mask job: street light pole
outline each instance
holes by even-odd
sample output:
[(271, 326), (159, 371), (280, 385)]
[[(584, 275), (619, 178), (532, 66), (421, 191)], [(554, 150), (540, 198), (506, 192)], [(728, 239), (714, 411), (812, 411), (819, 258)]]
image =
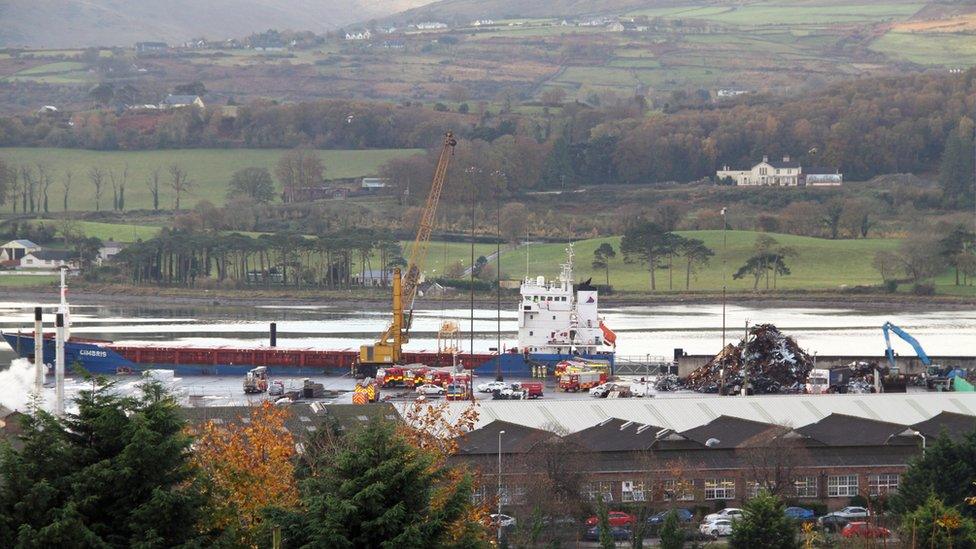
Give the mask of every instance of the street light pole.
[(726, 300), (727, 286), (726, 282), (727, 240), (726, 232), (727, 226), (726, 216), (727, 208), (722, 208), (721, 213), (723, 220), (723, 243), (722, 266), (722, 277), (723, 281), (722, 298), (722, 347), (724, 350), (726, 343)]
[(502, 523), (501, 519), (502, 509), (502, 500), (501, 496), (502, 484), (501, 454), (502, 446), (502, 435), (506, 433), (503, 429), (498, 432), (498, 452), (497, 456), (498, 462), (498, 481), (496, 497), (498, 502), (497, 505), (497, 515), (496, 519), (497, 525), (497, 542), (500, 547), (502, 534)]

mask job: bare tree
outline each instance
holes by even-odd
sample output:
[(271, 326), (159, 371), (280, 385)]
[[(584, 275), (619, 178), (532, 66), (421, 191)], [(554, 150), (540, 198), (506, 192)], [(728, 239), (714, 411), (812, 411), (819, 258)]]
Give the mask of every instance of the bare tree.
[(118, 210), (118, 184), (116, 176), (114, 171), (110, 170), (108, 173), (113, 192), (113, 202), (112, 207), (113, 211)]
[(178, 212), (180, 210), (181, 198), (184, 193), (189, 193), (194, 184), (189, 180), (187, 172), (182, 166), (174, 163), (170, 165), (169, 172), (171, 177), (170, 182), (170, 188), (175, 192), (174, 206), (174, 210)]
[(13, 203), (14, 208), (16, 211), (16, 186), (17, 174), (15, 169), (0, 157), (0, 204), (3, 204), (12, 194), (14, 198)]
[(105, 176), (105, 172), (101, 167), (95, 166), (89, 169), (88, 174), (89, 179), (94, 187), (96, 207), (96, 211), (100, 211), (100, 200), (102, 195)]
[(73, 173), (69, 170), (65, 171), (65, 176), (62, 181), (63, 193), (63, 211), (68, 211), (70, 189), (72, 184)]
[(148, 180), (147, 181), (147, 185), (151, 194), (153, 203), (153, 210), (157, 212), (159, 208), (160, 190), (160, 167), (155, 167), (151, 172)]
[(122, 170), (117, 177), (114, 171), (109, 171), (109, 176), (113, 190), (113, 210), (124, 211), (124, 198), (125, 186), (127, 181), (128, 165), (129, 164), (125, 163)]
[(34, 188), (35, 184), (31, 167), (27, 165), (20, 166), (21, 181), (22, 212), (27, 213), (28, 209), (32, 214), (35, 210), (34, 195)]
[(51, 173), (47, 165), (40, 162), (36, 162), (38, 177), (37, 177), (41, 195), (39, 199), (38, 211), (42, 209), (44, 213), (49, 213), (49, 189), (53, 181)]
[(302, 189), (316, 186), (322, 182), (326, 170), (316, 151), (300, 148), (283, 155), (279, 160), (275, 169), (275, 174), (283, 188), (283, 201), (287, 203), (296, 201)]
[(755, 484), (758, 490), (764, 490), (771, 494), (786, 498), (793, 496), (793, 484), (796, 470), (808, 463), (808, 453), (801, 439), (790, 435), (792, 431), (785, 427), (766, 430), (752, 439), (739, 451), (747, 470), (747, 478)]

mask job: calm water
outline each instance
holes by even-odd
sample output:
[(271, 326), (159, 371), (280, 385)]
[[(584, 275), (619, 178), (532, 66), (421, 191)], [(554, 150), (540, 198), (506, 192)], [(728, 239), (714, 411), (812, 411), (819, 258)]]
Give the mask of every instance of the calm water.
[[(184, 345), (266, 345), (270, 321), (278, 322), (279, 347), (355, 348), (377, 336), (387, 325), (389, 314), (383, 311), (354, 311), (347, 308), (322, 306), (199, 307), (159, 308), (73, 305), (72, 310), (72, 335), (124, 342), (166, 342)], [(726, 318), (727, 340), (741, 337), (747, 320), (751, 323), (771, 323), (795, 338), (803, 349), (823, 355), (883, 354), (884, 345), (880, 325), (889, 320), (915, 336), (930, 355), (976, 355), (976, 310), (885, 313), (834, 308), (760, 308), (728, 306)], [(602, 309), (606, 324), (618, 334), (618, 354), (668, 356), (678, 347), (692, 354), (715, 353), (722, 346), (722, 305), (692, 304), (688, 305), (634, 306)], [(409, 348), (413, 350), (436, 350), (437, 329), (444, 320), (459, 320), (463, 331), (463, 349), (470, 348), (468, 308), (430, 308), (416, 311)], [(498, 325), (494, 309), (475, 309), (473, 350), (483, 352), (496, 345)], [(34, 303), (0, 302), (0, 330), (32, 330)], [(503, 348), (515, 345), (516, 323), (515, 309), (501, 311), (501, 338)], [(898, 354), (912, 354), (911, 347), (896, 338), (892, 341)], [(9, 362), (13, 352), (6, 348), (0, 350), (0, 359)]]

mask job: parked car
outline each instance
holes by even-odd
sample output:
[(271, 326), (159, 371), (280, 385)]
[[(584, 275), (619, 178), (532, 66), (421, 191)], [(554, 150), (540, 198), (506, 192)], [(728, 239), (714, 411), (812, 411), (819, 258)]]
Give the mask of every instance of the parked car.
[(710, 522), (705, 522), (700, 525), (699, 529), (701, 533), (716, 536), (726, 536), (731, 535), (733, 521), (730, 519), (721, 518)]
[[(656, 526), (663, 524), (667, 516), (672, 510), (669, 509), (655, 514), (648, 517), (647, 524)], [(672, 509), (677, 515), (679, 522), (686, 523), (691, 522), (694, 516), (693, 512), (687, 509), (681, 508)]]
[[(631, 531), (629, 528), (622, 526), (611, 526), (610, 531), (612, 538), (616, 541), (625, 541), (631, 539)], [(599, 541), (600, 537), (600, 526), (595, 526), (588, 529), (585, 535), (583, 536), (586, 541)]]
[(500, 390), (504, 389), (509, 386), (503, 381), (492, 381), (490, 382), (482, 383), (477, 386), (478, 392), (485, 393), (491, 393), (496, 390)]
[(883, 527), (871, 525), (865, 522), (851, 522), (844, 527), (841, 531), (841, 535), (846, 538), (852, 538), (856, 537), (867, 538), (887, 538), (891, 536), (891, 531)]
[(834, 515), (842, 517), (846, 519), (862, 518), (870, 516), (870, 511), (864, 507), (856, 506), (849, 506), (837, 511), (824, 515), (826, 516)]
[(718, 512), (710, 514), (705, 516), (702, 522), (706, 523), (721, 519), (736, 520), (742, 518), (743, 513), (741, 509), (737, 508), (725, 508)]
[(847, 525), (850, 521), (847, 519), (838, 515), (829, 514), (817, 519), (818, 525), (826, 530), (835, 532), (839, 531)]
[(589, 389), (589, 394), (591, 397), (604, 398), (607, 396), (608, 392), (612, 389), (613, 385), (612, 383), (604, 383)]
[(268, 396), (280, 396), (284, 394), (284, 386), (282, 381), (278, 380), (273, 380), (269, 386), (268, 391)]
[(784, 512), (787, 517), (799, 521), (808, 521), (815, 518), (815, 514), (813, 510), (800, 507), (787, 507)]
[(517, 522), (515, 518), (504, 514), (490, 514), (491, 523), (497, 527), (499, 525), (503, 528), (514, 528)]
[(429, 384), (425, 384), (418, 386), (414, 391), (423, 395), (442, 395), (445, 393), (445, 389), (439, 385)]
[[(635, 516), (621, 511), (610, 511), (608, 514), (609, 522), (611, 526), (620, 526), (631, 525), (636, 522)], [(591, 516), (586, 521), (586, 526), (590, 527), (598, 525), (600, 519), (596, 516)]]

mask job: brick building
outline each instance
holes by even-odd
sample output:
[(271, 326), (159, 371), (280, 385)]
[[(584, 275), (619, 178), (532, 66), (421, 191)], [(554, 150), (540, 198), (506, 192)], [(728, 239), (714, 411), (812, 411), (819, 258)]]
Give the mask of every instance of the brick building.
[[(687, 507), (739, 506), (762, 487), (800, 504), (819, 503), (831, 510), (845, 507), (854, 496), (877, 497), (896, 490), (909, 463), (943, 431), (955, 438), (976, 429), (976, 395), (946, 397), (940, 394), (863, 395), (726, 398), (693, 398), (614, 401), (485, 402), (479, 404), (484, 422), (460, 440), (457, 460), (479, 469), (486, 482), (476, 497), (495, 497), (500, 447), (502, 468), (502, 504), (510, 507), (531, 506), (536, 489), (552, 490), (546, 479), (570, 470), (579, 475), (579, 498), (594, 499), (600, 494), (614, 505), (642, 502), (650, 507), (667, 508), (674, 500)], [(573, 463), (570, 468), (554, 466), (560, 460)]]

